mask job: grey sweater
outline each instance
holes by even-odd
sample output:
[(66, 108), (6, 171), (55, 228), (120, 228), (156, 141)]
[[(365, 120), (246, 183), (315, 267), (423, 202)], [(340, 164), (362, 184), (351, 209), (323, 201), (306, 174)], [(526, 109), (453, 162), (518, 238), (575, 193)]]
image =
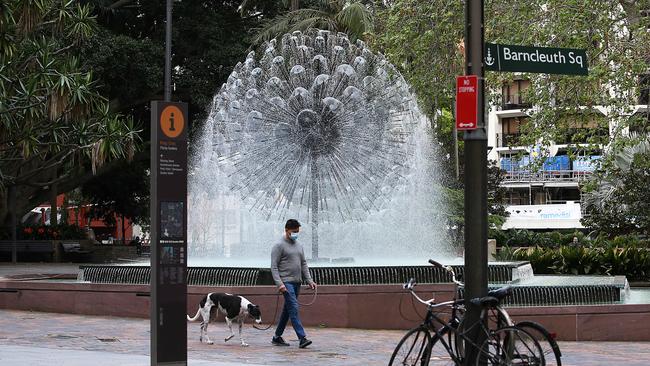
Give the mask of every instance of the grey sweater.
[(284, 282), (302, 282), (303, 278), (309, 284), (313, 283), (305, 257), (302, 245), (297, 242), (290, 241), (283, 236), (281, 240), (273, 246), (271, 257), (271, 270), (274, 281), (278, 287), (282, 286)]

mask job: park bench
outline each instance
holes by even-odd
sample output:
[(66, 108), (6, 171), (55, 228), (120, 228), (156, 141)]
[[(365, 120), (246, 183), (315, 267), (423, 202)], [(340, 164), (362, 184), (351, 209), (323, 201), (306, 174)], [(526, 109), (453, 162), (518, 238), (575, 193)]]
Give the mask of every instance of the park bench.
[(63, 242), (61, 243), (64, 253), (84, 253), (82, 254), (90, 253), (90, 251), (81, 249), (81, 244), (78, 242)]
[(93, 252), (89, 250), (83, 250), (80, 243), (76, 242), (68, 241), (69, 242), (63, 241), (61, 244), (63, 254), (68, 257), (72, 257), (77, 258), (81, 257), (85, 258)]
[[(16, 240), (16, 253), (25, 253), (48, 254), (52, 260), (55, 251), (51, 241), (41, 240)], [(12, 241), (8, 240), (0, 240), (0, 253), (12, 253)]]

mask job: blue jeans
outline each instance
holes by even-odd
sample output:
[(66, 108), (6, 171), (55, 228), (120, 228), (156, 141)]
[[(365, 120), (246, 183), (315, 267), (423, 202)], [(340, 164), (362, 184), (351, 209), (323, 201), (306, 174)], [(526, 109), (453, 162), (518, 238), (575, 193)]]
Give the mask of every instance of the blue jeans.
[(299, 305), (297, 301), (300, 291), (301, 283), (289, 282), (284, 282), (287, 291), (283, 293), (284, 299), (284, 307), (275, 331), (275, 336), (278, 337), (282, 336), (287, 324), (288, 320), (291, 320), (292, 325), (299, 339), (305, 338), (305, 332), (299, 317)]

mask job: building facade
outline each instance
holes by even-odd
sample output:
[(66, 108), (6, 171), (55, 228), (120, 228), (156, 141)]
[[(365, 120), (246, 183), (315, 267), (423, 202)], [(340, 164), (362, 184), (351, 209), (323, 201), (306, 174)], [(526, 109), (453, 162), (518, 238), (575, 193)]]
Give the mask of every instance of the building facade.
[[(502, 104), (491, 107), (488, 117), (488, 144), (491, 148), (487, 158), (497, 163), (506, 174), (501, 186), (507, 190), (506, 208), (510, 214), (503, 226), (503, 230), (512, 229), (549, 230), (566, 229), (583, 229), (581, 222), (584, 212), (583, 198), (581, 186), (588, 179), (598, 167), (602, 157), (616, 130), (615, 120), (606, 106), (599, 106), (582, 110), (580, 116), (566, 116), (569, 128), (566, 133), (556, 137), (549, 143), (536, 142), (532, 144), (522, 141), (522, 131), (530, 120), (529, 112), (532, 106), (525, 99), (525, 89), (530, 87), (530, 82), (522, 78), (502, 86)], [(642, 88), (638, 100), (638, 105), (630, 106), (630, 114), (649, 116), (647, 88)], [(635, 125), (622, 130), (623, 134), (637, 132)]]

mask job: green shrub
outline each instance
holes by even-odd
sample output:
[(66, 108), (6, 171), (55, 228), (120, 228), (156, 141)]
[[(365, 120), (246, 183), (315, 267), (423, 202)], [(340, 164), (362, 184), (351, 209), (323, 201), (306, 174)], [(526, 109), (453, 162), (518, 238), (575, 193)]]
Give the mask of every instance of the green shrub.
[(491, 232), (491, 238), (497, 239), (497, 245), (502, 246), (516, 246), (514, 247), (524, 246), (528, 247), (537, 246), (548, 247), (546, 246), (557, 247), (564, 245), (573, 245), (573, 241), (574, 237), (578, 239), (578, 244), (587, 245), (589, 242), (584, 233), (577, 231), (569, 231), (537, 232), (520, 229), (501, 231), (495, 230)]
[(599, 239), (590, 242), (582, 236), (578, 240), (581, 245), (562, 245), (558, 247), (542, 246), (512, 248), (508, 246), (502, 247), (497, 256), (498, 260), (521, 260), (530, 261), (535, 273), (540, 274), (607, 275), (625, 275), (629, 281), (650, 281), (650, 249), (647, 241), (628, 236), (615, 238), (611, 240)]

